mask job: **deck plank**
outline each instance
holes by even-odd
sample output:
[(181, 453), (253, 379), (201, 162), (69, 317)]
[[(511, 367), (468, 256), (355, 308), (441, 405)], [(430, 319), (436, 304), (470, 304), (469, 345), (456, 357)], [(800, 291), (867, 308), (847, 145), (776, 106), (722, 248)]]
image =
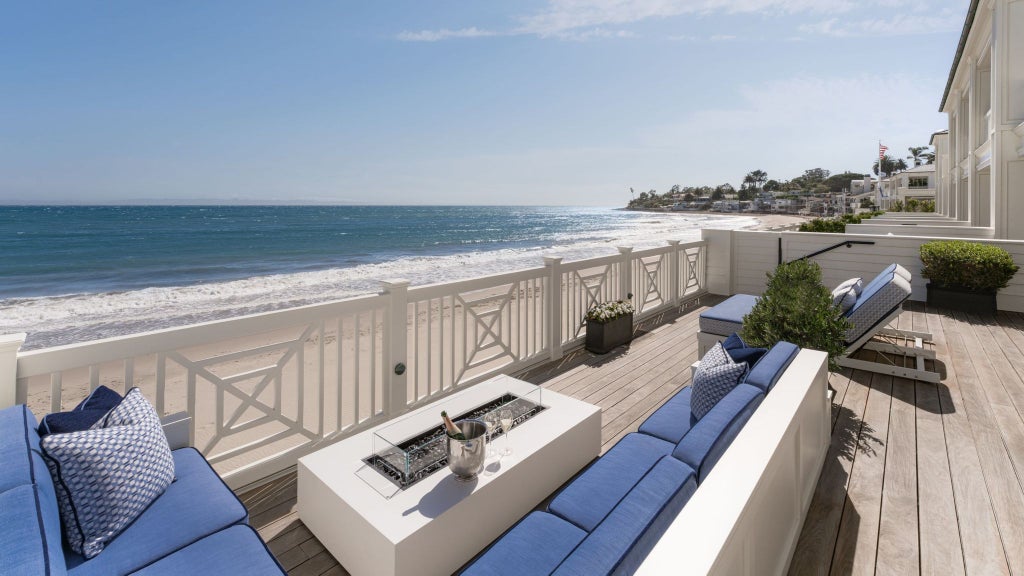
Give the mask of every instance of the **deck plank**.
[[(832, 575), (850, 575), (873, 574), (875, 569), (881, 509), (882, 491), (890, 414), (893, 377), (873, 373), (863, 422), (858, 437), (856, 457), (853, 464), (831, 569)], [(866, 435), (873, 436), (874, 442), (866, 442), (860, 438)]]
[(917, 437), (915, 410), (915, 390), (914, 381), (901, 378), (893, 378), (891, 403), (882, 495), (882, 503), (875, 574), (890, 575), (920, 573), (919, 557), (918, 516)]
[[(945, 397), (942, 388), (938, 389), (943, 407), (943, 422), (952, 479), (966, 573), (970, 575), (1004, 575), (1009, 573), (990, 497), (986, 485), (979, 452), (973, 436), (972, 425), (964, 405), (961, 389), (964, 385), (970, 387), (978, 384), (966, 373), (974, 369), (963, 364), (964, 359), (954, 363), (952, 351), (963, 348), (952, 319), (937, 313), (929, 322), (937, 351), (946, 362)], [(948, 344), (946, 337), (947, 328), (951, 329)]]

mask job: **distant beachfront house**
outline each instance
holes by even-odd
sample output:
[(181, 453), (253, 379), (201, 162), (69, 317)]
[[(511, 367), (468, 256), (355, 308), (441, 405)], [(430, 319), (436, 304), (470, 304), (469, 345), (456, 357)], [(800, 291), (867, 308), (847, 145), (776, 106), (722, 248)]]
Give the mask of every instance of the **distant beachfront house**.
[(969, 222), (971, 226), (991, 229), (978, 232), (999, 239), (1024, 239), (1024, 0), (972, 0), (939, 109), (949, 116), (948, 131), (933, 134), (932, 142), (936, 149), (936, 206), (939, 213), (954, 220)]
[(936, 195), (935, 178), (937, 167), (933, 164), (924, 164), (882, 179), (882, 190), (880, 207), (884, 210), (890, 209), (894, 203), (898, 201), (905, 205), (908, 200), (926, 201), (935, 199)]

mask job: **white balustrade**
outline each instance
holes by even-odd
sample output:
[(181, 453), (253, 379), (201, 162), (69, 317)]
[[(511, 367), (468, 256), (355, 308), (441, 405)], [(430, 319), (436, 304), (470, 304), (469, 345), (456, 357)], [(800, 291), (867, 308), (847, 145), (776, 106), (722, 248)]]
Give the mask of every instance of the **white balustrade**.
[(18, 352), (24, 335), (0, 336), (0, 406), (26, 402), (37, 416), (71, 408), (100, 384), (122, 391), (139, 386), (162, 415), (187, 410), (192, 417), (190, 443), (202, 451), (232, 487), (245, 486), (294, 465), (297, 457), (403, 412), (416, 405), (502, 373), (511, 373), (561, 356), (564, 350), (579, 344), (585, 336), (584, 316), (589, 308), (603, 301), (633, 298), (638, 320), (671, 308), (706, 291), (706, 241), (670, 245), (639, 251), (621, 247), (617, 255), (565, 263), (558, 257), (546, 257), (542, 267), (467, 280), (410, 288), (406, 280), (383, 281), (380, 294), (65, 346)]

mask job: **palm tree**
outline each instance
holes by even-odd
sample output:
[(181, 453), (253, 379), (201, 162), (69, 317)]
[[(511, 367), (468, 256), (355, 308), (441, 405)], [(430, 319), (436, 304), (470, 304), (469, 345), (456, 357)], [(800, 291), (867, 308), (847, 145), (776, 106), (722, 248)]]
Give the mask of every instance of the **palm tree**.
[[(888, 176), (898, 172), (906, 170), (908, 167), (906, 163), (903, 159), (895, 159), (888, 155), (884, 155), (881, 161), (881, 172)], [(874, 174), (879, 175), (879, 161), (876, 160), (873, 166), (873, 170)]]
[[(911, 154), (906, 158), (913, 161), (915, 167), (920, 166), (926, 162), (929, 149), (929, 146), (921, 146), (919, 147), (909, 147), (908, 150)], [(934, 153), (931, 153), (932, 161), (934, 161)]]

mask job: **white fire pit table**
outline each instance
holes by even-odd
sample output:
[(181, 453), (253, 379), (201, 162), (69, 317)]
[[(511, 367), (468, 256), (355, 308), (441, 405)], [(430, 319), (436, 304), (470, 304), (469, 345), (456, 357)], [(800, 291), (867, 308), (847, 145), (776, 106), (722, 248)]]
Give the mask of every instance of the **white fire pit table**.
[[(358, 434), (298, 460), (298, 513), (303, 522), (345, 569), (355, 575), (451, 574), (472, 558), (597, 456), (601, 445), (601, 416), (599, 407), (502, 375), (441, 399), (394, 420)], [(442, 409), (454, 417), (508, 393), (545, 405), (546, 409), (513, 427), (508, 439), (513, 455), (487, 459), (485, 471), (472, 481), (460, 483), (446, 466), (403, 489), (363, 461), (387, 445), (382, 438), (394, 439), (396, 434), (408, 434), (408, 439), (439, 424)], [(505, 445), (506, 437), (497, 437), (495, 447), (500, 451)]]

